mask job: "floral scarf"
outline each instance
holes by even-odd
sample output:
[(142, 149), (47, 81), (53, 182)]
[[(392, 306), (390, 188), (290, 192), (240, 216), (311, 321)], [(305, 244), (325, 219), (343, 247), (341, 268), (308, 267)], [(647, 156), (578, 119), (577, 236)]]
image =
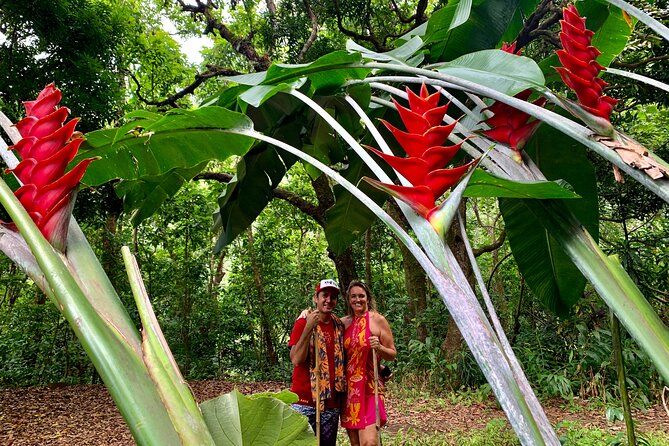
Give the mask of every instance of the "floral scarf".
[[(316, 402), (316, 379), (319, 378), (320, 400), (320, 410), (324, 409), (325, 400), (332, 397), (332, 390), (330, 386), (330, 374), (329, 361), (327, 353), (325, 335), (318, 324), (317, 328), (311, 338), (309, 352), (315, 352), (315, 340), (317, 335), (319, 349), (317, 353), (320, 359), (319, 370), (316, 370), (315, 354), (310, 354), (310, 377), (313, 402)], [(334, 336), (333, 342), (334, 346), (334, 390), (338, 392), (345, 392), (346, 384), (344, 365), (343, 340), (344, 334), (344, 326), (340, 319), (333, 315), (332, 320), (334, 328), (333, 332)]]

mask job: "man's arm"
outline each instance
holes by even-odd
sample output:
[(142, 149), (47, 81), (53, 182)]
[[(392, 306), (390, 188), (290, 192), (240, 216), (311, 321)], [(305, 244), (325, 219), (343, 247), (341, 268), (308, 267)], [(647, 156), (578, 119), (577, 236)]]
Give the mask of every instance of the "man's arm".
[(307, 360), (311, 334), (319, 319), (319, 311), (316, 310), (309, 313), (306, 318), (306, 323), (297, 343), (291, 346), (290, 357), (293, 367), (303, 363)]

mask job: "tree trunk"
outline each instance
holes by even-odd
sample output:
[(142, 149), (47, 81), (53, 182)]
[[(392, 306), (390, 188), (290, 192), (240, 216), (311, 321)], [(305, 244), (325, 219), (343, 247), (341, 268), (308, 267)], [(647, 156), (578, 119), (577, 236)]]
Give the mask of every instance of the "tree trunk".
[(253, 272), (254, 283), (257, 294), (257, 301), (259, 308), (261, 327), (261, 336), (265, 349), (267, 362), (270, 366), (274, 366), (278, 364), (278, 358), (273, 343), (271, 332), (270, 322), (266, 306), (266, 302), (264, 288), (262, 281), (262, 272), (257, 263), (254, 248), (254, 242), (252, 226), (247, 227), (248, 243), (248, 250)]

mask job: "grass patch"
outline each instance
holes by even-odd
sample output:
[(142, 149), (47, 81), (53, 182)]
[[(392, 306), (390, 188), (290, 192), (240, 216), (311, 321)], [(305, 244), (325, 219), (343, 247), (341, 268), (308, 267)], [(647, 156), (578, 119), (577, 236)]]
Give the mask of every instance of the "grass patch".
[[(497, 418), (490, 421), (484, 428), (465, 431), (459, 430), (447, 433), (435, 433), (429, 434), (411, 429), (403, 430), (393, 433), (381, 430), (383, 446), (519, 446), (520, 443), (504, 418)], [(583, 426), (576, 422), (568, 421), (559, 423), (556, 428), (561, 444), (565, 446), (623, 446), (627, 444), (624, 432), (615, 434), (603, 430)], [(669, 446), (669, 433), (659, 432), (653, 432), (637, 433), (637, 442), (639, 446)], [(351, 446), (345, 431), (340, 428), (337, 444), (341, 446)]]

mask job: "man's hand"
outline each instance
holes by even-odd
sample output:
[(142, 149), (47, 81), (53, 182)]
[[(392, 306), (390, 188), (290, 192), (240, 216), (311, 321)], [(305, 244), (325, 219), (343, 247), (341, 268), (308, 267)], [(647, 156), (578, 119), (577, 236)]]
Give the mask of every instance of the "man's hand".
[(305, 331), (309, 331), (313, 330), (316, 325), (318, 324), (320, 316), (320, 314), (319, 310), (315, 310), (307, 309)]

